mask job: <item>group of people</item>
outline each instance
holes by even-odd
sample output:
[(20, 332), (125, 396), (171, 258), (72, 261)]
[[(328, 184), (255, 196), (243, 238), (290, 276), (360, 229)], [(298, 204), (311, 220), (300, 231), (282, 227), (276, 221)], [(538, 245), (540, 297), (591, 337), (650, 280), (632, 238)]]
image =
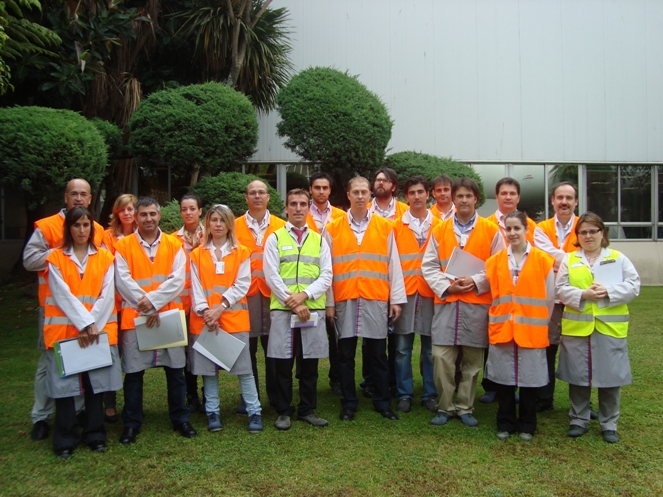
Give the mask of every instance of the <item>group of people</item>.
[[(104, 422), (118, 421), (115, 391), (124, 388), (122, 445), (135, 442), (143, 424), (143, 381), (145, 369), (162, 366), (166, 374), (169, 414), (174, 429), (188, 439), (197, 435), (189, 420), (191, 411), (205, 412), (210, 433), (222, 430), (218, 380), (220, 367), (192, 347), (201, 334), (225, 331), (246, 344), (228, 373), (238, 377), (241, 396), (235, 412), (248, 415), (248, 432), (263, 431), (257, 352), (263, 348), (267, 401), (277, 412), (274, 428), (288, 431), (293, 417), (319, 428), (329, 424), (317, 415), (318, 360), (330, 357), (329, 385), (341, 399), (340, 420), (353, 421), (359, 406), (355, 376), (356, 348), (361, 337), (363, 393), (383, 417), (393, 421), (412, 409), (414, 398), (412, 358), (415, 334), (420, 336), (421, 405), (435, 414), (430, 424), (441, 427), (455, 417), (468, 427), (479, 426), (473, 414), (478, 376), (483, 368), (483, 401), (498, 400), (497, 437), (505, 440), (515, 433), (530, 441), (536, 429), (536, 413), (553, 408), (555, 376), (569, 383), (569, 437), (578, 437), (589, 431), (591, 387), (599, 387), (598, 417), (604, 441), (616, 443), (621, 386), (632, 382), (627, 350), (628, 302), (639, 294), (639, 276), (626, 256), (612, 249), (602, 219), (590, 212), (576, 217), (577, 189), (567, 181), (554, 186), (551, 199), (556, 216), (537, 224), (517, 209), (521, 187), (515, 179), (505, 177), (496, 184), (497, 213), (485, 219), (476, 213), (481, 191), (473, 179), (438, 176), (431, 186), (423, 176), (410, 176), (401, 188), (405, 202), (398, 201), (398, 175), (390, 168), (381, 168), (370, 181), (357, 175), (347, 183), (348, 211), (331, 206), (332, 177), (321, 171), (310, 176), (310, 188), (289, 190), (285, 203), (286, 222), (268, 211), (269, 191), (265, 183), (256, 179), (246, 187), (247, 213), (236, 219), (227, 205), (210, 205), (202, 221), (202, 205), (193, 194), (180, 199), (183, 228), (170, 235), (159, 230), (160, 206), (154, 198), (121, 195), (114, 204), (110, 227), (104, 231), (90, 213), (91, 186), (81, 178), (69, 181), (64, 197), (66, 209), (37, 223), (23, 255), (26, 269), (39, 272), (39, 322), (41, 355), (35, 379), (32, 439), (48, 438), (50, 417), (55, 403), (53, 447), (58, 457), (69, 458), (80, 441), (99, 453), (107, 449)], [(58, 372), (53, 343), (76, 337), (82, 349), (97, 341), (101, 332), (108, 333), (113, 365), (62, 378)], [(175, 308), (186, 311), (189, 346), (140, 351), (133, 319), (145, 315), (148, 327), (160, 325), (159, 313)], [(460, 250), (482, 261), (482, 269), (450, 275), (446, 268)], [(619, 267), (622, 277), (601, 284), (601, 273)], [(299, 403), (293, 403), (293, 367), (299, 384)], [(202, 376), (202, 400), (198, 393), (197, 376)]]

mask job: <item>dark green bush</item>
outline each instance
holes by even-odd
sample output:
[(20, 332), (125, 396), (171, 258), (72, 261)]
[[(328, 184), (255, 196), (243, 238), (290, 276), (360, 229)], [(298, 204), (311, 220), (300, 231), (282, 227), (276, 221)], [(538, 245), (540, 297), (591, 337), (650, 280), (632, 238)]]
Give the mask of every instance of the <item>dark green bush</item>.
[(294, 172), (288, 172), (286, 175), (287, 192), (288, 191), (299, 188), (309, 191), (309, 182), (308, 178), (304, 175), (300, 173)]
[(279, 136), (286, 137), (285, 146), (306, 160), (320, 164), (344, 186), (348, 179), (356, 173), (366, 175), (383, 165), (387, 145), (391, 137), (392, 122), (385, 106), (376, 95), (368, 90), (357, 78), (331, 68), (316, 67), (307, 69), (294, 76), (287, 85), (281, 89), (277, 97), (277, 109), (282, 119), (277, 126)]
[(479, 175), (469, 166), (463, 163), (455, 161), (450, 158), (445, 158), (423, 153), (411, 151), (394, 153), (388, 157), (385, 162), (385, 166), (392, 168), (398, 173), (399, 179), (399, 184), (402, 186), (409, 177), (415, 175), (423, 175), (431, 184), (432, 190), (432, 180), (437, 176), (445, 174), (454, 179), (461, 177), (468, 177), (477, 182), (480, 190), (481, 198), (477, 204), (477, 208), (485, 202), (485, 194), (483, 184)]
[(112, 160), (120, 158), (123, 153), (122, 132), (120, 128), (114, 124), (99, 118), (94, 118), (90, 120), (103, 137), (105, 142), (108, 147), (108, 151), (109, 159)]
[[(210, 205), (219, 203), (227, 205), (233, 212), (237, 216), (243, 215), (247, 209), (245, 197), (246, 188), (251, 181), (262, 179), (257, 176), (235, 172), (221, 173), (216, 176), (201, 178), (194, 188), (194, 192), (201, 200), (204, 209)], [(268, 190), (270, 194), (270, 200), (268, 206), (269, 212), (280, 217), (284, 209), (284, 204), (277, 190), (272, 187), (268, 184)]]
[(131, 135), (129, 144), (134, 156), (140, 158), (142, 164), (149, 167), (159, 162), (170, 163), (174, 175), (191, 175), (194, 183), (199, 174), (207, 173), (216, 174), (236, 168), (238, 162), (245, 160), (253, 154), (257, 139), (257, 121), (254, 109), (246, 96), (227, 86), (219, 83), (208, 83), (200, 85), (183, 86), (154, 93), (144, 100), (133, 115), (130, 123)]
[(19, 188), (23, 190), (26, 200), (28, 211), (34, 211), (38, 206), (53, 201), (61, 201), (67, 182), (73, 178), (85, 178), (91, 185), (94, 191), (104, 177), (108, 161), (107, 148), (102, 136), (92, 123), (77, 113), (67, 110), (60, 110), (38, 107), (0, 108), (0, 181), (0, 185), (7, 188)]
[(178, 200), (173, 200), (170, 202), (161, 206), (161, 214), (160, 227), (163, 232), (170, 234), (179, 229), (184, 224), (180, 214), (180, 208)]

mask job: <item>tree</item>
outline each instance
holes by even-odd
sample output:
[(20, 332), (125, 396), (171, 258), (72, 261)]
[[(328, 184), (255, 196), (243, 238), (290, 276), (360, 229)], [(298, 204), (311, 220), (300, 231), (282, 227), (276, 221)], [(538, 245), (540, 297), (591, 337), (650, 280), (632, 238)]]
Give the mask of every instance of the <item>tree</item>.
[(29, 226), (37, 219), (44, 216), (43, 208), (46, 203), (61, 201), (67, 183), (70, 179), (79, 177), (88, 180), (94, 192), (104, 177), (108, 161), (107, 154), (107, 147), (102, 136), (91, 122), (74, 112), (66, 110), (58, 110), (39, 107), (0, 108), (0, 144), (0, 186), (21, 189), (25, 197)]
[(405, 151), (392, 154), (385, 161), (385, 166), (392, 168), (398, 173), (399, 179), (399, 183), (402, 184), (410, 177), (416, 175), (422, 175), (428, 180), (432, 187), (432, 180), (437, 176), (445, 174), (454, 179), (461, 177), (467, 177), (476, 181), (479, 187), (481, 197), (476, 207), (482, 206), (486, 198), (482, 181), (479, 175), (469, 166), (463, 163), (455, 161), (450, 158), (444, 158), (419, 152), (411, 151)]
[[(245, 213), (247, 209), (245, 197), (246, 188), (248, 184), (255, 180), (265, 180), (257, 176), (235, 172), (221, 173), (216, 176), (202, 178), (196, 185), (193, 191), (201, 200), (204, 209), (213, 204), (221, 203), (227, 205), (233, 212), (235, 216), (239, 216)], [(268, 207), (271, 213), (280, 216), (284, 209), (284, 204), (278, 192), (266, 182), (270, 196)]]
[(252, 155), (257, 141), (257, 119), (253, 108), (247, 97), (225, 85), (217, 83), (208, 83), (203, 85), (193, 85), (154, 93), (141, 103), (130, 122), (131, 136), (129, 144), (134, 156), (141, 159), (143, 164), (150, 165), (161, 160), (170, 164), (174, 174), (191, 176), (190, 185), (195, 185), (200, 174), (215, 174), (232, 169)]
[(277, 109), (282, 119), (277, 126), (279, 136), (286, 137), (285, 146), (307, 160), (321, 165), (324, 170), (335, 176), (337, 186), (335, 192), (342, 192), (342, 187), (350, 177), (356, 174), (368, 175), (383, 165), (385, 157), (385, 150), (391, 137), (392, 121), (384, 104), (356, 78), (332, 68), (315, 67), (307, 69), (294, 76), (277, 96)]

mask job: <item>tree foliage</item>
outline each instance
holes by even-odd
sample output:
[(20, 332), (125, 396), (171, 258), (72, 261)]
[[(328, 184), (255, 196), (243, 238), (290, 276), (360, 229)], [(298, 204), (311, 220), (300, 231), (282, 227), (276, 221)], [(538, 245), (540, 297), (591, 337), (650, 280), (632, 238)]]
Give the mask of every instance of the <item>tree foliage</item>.
[(91, 122), (101, 134), (107, 146), (109, 158), (111, 160), (119, 158), (122, 154), (123, 150), (123, 145), (122, 141), (123, 139), (122, 132), (119, 127), (114, 124), (99, 118), (95, 118), (91, 120)]
[[(246, 188), (248, 184), (255, 180), (265, 180), (260, 177), (248, 174), (243, 174), (239, 172), (230, 172), (226, 173), (221, 173), (216, 176), (202, 178), (196, 185), (193, 192), (200, 198), (204, 209), (213, 204), (221, 203), (227, 205), (233, 212), (237, 216), (243, 215), (247, 209), (245, 197)], [(270, 197), (268, 208), (272, 214), (280, 216), (284, 209), (284, 204), (277, 190), (265, 182), (268, 186)]]
[(357, 78), (332, 68), (315, 67), (307, 69), (294, 76), (277, 96), (277, 108), (282, 120), (277, 126), (279, 136), (286, 137), (285, 146), (305, 159), (322, 165), (325, 171), (335, 175), (339, 184), (344, 184), (355, 173), (366, 175), (382, 166), (385, 158), (385, 150), (391, 137), (392, 121), (385, 106), (376, 95), (368, 90)]
[(247, 97), (227, 86), (219, 83), (207, 83), (202, 85), (194, 85), (156, 92), (141, 103), (130, 122), (131, 135), (129, 144), (133, 153), (146, 165), (154, 164), (160, 160), (170, 163), (175, 174), (191, 174), (192, 186), (197, 181), (198, 175), (203, 173), (216, 174), (234, 169), (238, 162), (245, 160), (253, 154), (257, 139), (257, 119), (253, 108)]
[(161, 206), (161, 217), (159, 226), (162, 231), (169, 234), (179, 229), (183, 224), (182, 218), (180, 212), (179, 202), (177, 200), (173, 200)]
[(481, 206), (485, 201), (486, 197), (482, 181), (479, 175), (469, 166), (463, 163), (455, 161), (450, 158), (445, 158), (419, 152), (411, 151), (405, 151), (392, 154), (388, 156), (385, 162), (385, 166), (392, 168), (398, 173), (399, 179), (399, 184), (403, 184), (409, 177), (416, 175), (422, 175), (428, 180), (432, 187), (432, 180), (437, 176), (444, 174), (448, 175), (454, 180), (461, 177), (467, 177), (472, 179), (477, 182), (480, 190), (481, 197), (476, 207)]
[(95, 190), (104, 176), (108, 160), (104, 140), (93, 124), (75, 112), (37, 107), (0, 108), (0, 144), (0, 184), (4, 187), (22, 189), (26, 198), (28, 210), (33, 211), (39, 206), (51, 201), (60, 200), (66, 184), (70, 179), (78, 177), (86, 179)]

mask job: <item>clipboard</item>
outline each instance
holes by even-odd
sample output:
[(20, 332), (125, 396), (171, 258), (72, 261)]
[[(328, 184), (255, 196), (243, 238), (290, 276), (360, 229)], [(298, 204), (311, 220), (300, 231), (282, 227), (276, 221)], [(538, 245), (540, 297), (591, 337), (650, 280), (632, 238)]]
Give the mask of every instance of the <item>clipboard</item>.
[(205, 327), (192, 347), (196, 351), (222, 368), (229, 371), (234, 365), (246, 344), (220, 328), (218, 328), (218, 334), (208, 331)]
[(140, 351), (146, 351), (184, 346), (188, 345), (188, 340), (185, 315), (184, 310), (175, 309), (159, 313), (161, 324), (150, 328), (146, 327), (147, 316), (141, 316), (137, 317), (133, 320), (136, 327), (138, 346)]
[(56, 361), (59, 372), (61, 378), (105, 367), (112, 365), (112, 359), (109, 342), (108, 333), (99, 333), (99, 343), (93, 343), (82, 349), (78, 343), (77, 338), (68, 339), (55, 342), (54, 347)]
[[(592, 272), (593, 272), (594, 283), (599, 283), (607, 287), (624, 282), (623, 281), (622, 265), (618, 263), (616, 259), (604, 259), (595, 264)], [(597, 304), (599, 308), (604, 308), (609, 306), (609, 298), (599, 300)]]
[(485, 271), (485, 262), (472, 254), (456, 247), (454, 247), (448, 263), (445, 270), (445, 275), (453, 280), (461, 276), (471, 276)]
[(310, 320), (304, 322), (300, 321), (298, 316), (295, 314), (291, 314), (290, 327), (293, 328), (302, 328), (317, 327), (319, 319), (319, 315), (315, 312), (311, 312)]

